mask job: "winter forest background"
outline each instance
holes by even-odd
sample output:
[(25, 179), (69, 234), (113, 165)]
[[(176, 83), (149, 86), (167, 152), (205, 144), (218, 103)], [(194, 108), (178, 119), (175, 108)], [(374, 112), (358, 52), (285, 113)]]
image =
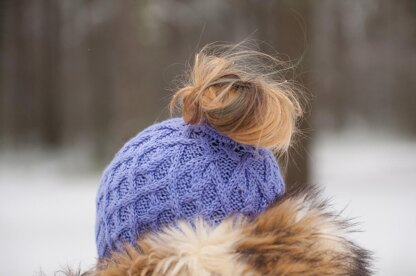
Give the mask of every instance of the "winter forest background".
[(364, 232), (353, 234), (358, 241), (374, 251), (376, 275), (416, 275), (416, 214), (416, 35), (416, 0), (376, 0), (320, 1), (188, 0), (119, 1), (105, 0), (38, 0), (0, 1), (0, 260), (0, 270), (7, 275), (34, 275), (41, 270), (49, 274), (68, 264), (87, 268), (95, 262), (94, 228), (95, 194), (101, 172), (120, 146), (143, 128), (168, 116), (167, 105), (175, 87), (175, 82), (197, 49), (207, 43), (216, 41), (237, 42), (250, 38), (259, 41), (260, 48), (296, 65), (296, 69), (287, 75), (304, 86), (310, 102), (308, 116), (301, 126), (305, 134), (291, 153), (287, 167), (286, 183), (290, 187), (310, 183), (324, 187), (326, 196), (331, 197), (335, 208), (347, 216), (354, 217)]

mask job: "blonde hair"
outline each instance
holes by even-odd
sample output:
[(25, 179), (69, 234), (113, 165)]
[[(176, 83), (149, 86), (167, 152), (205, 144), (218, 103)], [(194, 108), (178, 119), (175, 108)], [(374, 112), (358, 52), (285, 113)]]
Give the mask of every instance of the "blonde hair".
[(207, 122), (218, 131), (240, 143), (269, 148), (283, 152), (287, 150), (291, 143), (292, 136), (296, 129), (296, 122), (302, 114), (302, 109), (296, 96), (294, 85), (285, 80), (278, 80), (281, 62), (269, 55), (244, 47), (240, 44), (228, 46), (221, 46), (214, 44), (205, 47), (195, 55), (194, 64), (189, 73), (187, 84), (175, 93), (170, 104), (171, 114), (177, 106), (181, 110), (185, 122), (193, 124)]

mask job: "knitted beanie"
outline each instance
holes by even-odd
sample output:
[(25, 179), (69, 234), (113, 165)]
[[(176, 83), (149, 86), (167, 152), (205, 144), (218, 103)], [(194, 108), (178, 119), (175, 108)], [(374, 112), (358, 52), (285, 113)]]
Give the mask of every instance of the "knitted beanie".
[(99, 258), (107, 256), (111, 250), (116, 250), (125, 242), (134, 244), (138, 237), (146, 231), (157, 231), (165, 225), (174, 225), (174, 221), (183, 220), (191, 221), (197, 217), (201, 217), (210, 224), (215, 225), (228, 216), (235, 213), (251, 216), (259, 213), (284, 193), (284, 186), (275, 157), (270, 150), (239, 143), (220, 133), (207, 123), (188, 124), (181, 118), (175, 118), (152, 125), (127, 142), (116, 155), (104, 172), (97, 196), (96, 241)]
[(192, 225), (196, 218), (201, 218), (211, 225), (216, 225), (229, 215), (236, 214), (252, 217), (265, 209), (284, 193), (284, 184), (272, 148), (282, 153), (289, 147), (296, 122), (302, 111), (287, 80), (280, 82), (272, 77), (278, 70), (272, 69), (276, 60), (268, 55), (245, 49), (239, 49), (239, 45), (218, 49), (205, 47), (197, 55), (187, 83), (174, 94), (171, 103), (171, 111), (180, 106), (183, 118), (175, 118), (152, 125), (125, 144), (105, 170), (97, 195), (96, 240), (99, 258), (103, 258), (118, 250), (125, 243), (135, 244), (144, 232), (156, 232), (165, 226), (175, 227), (177, 221), (187, 221)]

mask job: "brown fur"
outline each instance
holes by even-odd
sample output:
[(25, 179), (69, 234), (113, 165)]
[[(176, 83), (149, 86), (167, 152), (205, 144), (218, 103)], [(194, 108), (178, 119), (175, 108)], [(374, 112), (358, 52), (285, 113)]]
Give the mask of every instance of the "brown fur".
[(183, 222), (179, 223), (178, 228), (167, 228), (159, 233), (152, 233), (145, 235), (138, 241), (137, 248), (127, 244), (120, 252), (115, 252), (108, 258), (99, 262), (95, 271), (85, 275), (107, 276), (130, 275), (128, 276), (175, 275), (370, 275), (369, 253), (348, 240), (346, 236), (350, 228), (347, 222), (326, 211), (327, 205), (317, 200), (317, 192), (297, 192), (287, 195), (252, 221), (240, 218), (229, 218), (216, 227), (211, 227), (198, 219), (193, 227)]
[(253, 223), (246, 225), (243, 231), (244, 238), (236, 245), (236, 249), (249, 266), (249, 271), (256, 271), (263, 275), (369, 275), (369, 256), (367, 252), (346, 239), (345, 235), (348, 231), (348, 223), (325, 211), (326, 204), (313, 199), (318, 195), (312, 192), (308, 194), (302, 193), (296, 196), (288, 195), (277, 204), (258, 217)]
[(149, 235), (138, 241), (138, 246), (140, 251), (135, 249), (131, 246), (126, 246), (124, 251), (120, 253), (115, 252), (111, 257), (101, 262), (98, 269), (100, 276), (127, 275), (242, 275), (245, 266), (237, 260), (239, 256), (235, 254), (235, 244), (242, 238), (241, 233), (241, 226), (242, 220), (234, 220), (230, 218), (214, 228), (209, 226), (201, 220), (196, 221), (194, 227), (182, 222), (178, 224), (179, 228), (167, 228), (161, 233)]

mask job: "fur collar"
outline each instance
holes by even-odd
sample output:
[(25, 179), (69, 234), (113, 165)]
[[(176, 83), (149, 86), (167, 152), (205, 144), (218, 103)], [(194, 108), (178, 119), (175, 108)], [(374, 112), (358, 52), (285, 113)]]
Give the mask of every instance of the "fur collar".
[(68, 272), (68, 275), (116, 276), (121, 275), (137, 276), (164, 275), (303, 275), (370, 275), (370, 253), (346, 238), (351, 229), (348, 222), (327, 211), (327, 203), (317, 200), (318, 195), (316, 191), (296, 191), (285, 196), (255, 219), (251, 221), (240, 217), (230, 217), (214, 228), (198, 219), (193, 227), (183, 222), (178, 223), (179, 228), (166, 228), (159, 233), (149, 233), (138, 240), (137, 247), (127, 245), (119, 252), (115, 252), (107, 259), (101, 260), (93, 271), (81, 274)]

